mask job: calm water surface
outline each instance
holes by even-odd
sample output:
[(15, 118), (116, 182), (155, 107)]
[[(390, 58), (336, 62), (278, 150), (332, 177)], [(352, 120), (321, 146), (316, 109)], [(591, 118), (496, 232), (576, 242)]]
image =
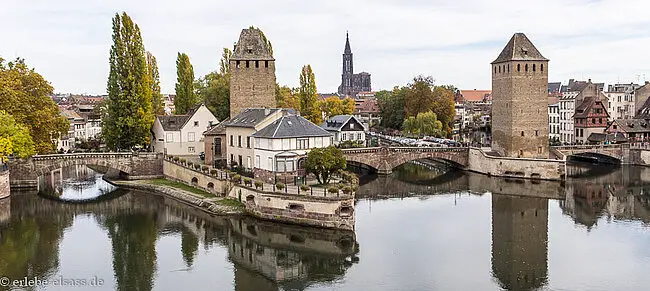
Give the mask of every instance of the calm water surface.
[[(410, 164), (393, 175), (364, 181), (356, 207), (356, 232), (327, 230), (272, 223), (244, 217), (212, 217), (175, 201), (155, 194), (102, 187), (101, 175), (88, 169), (66, 168), (53, 178), (42, 177), (41, 192), (14, 192), (10, 199), (0, 200), (0, 275), (12, 279), (35, 277), (61, 283), (73, 279), (100, 286), (25, 288), (31, 290), (377, 290), (649, 290), (650, 283), (650, 168), (605, 168), (571, 167), (573, 178), (565, 183), (510, 181), (463, 173), (443, 174)], [(535, 198), (498, 194), (537, 194), (548, 198)], [(98, 200), (84, 201), (99, 196)]]

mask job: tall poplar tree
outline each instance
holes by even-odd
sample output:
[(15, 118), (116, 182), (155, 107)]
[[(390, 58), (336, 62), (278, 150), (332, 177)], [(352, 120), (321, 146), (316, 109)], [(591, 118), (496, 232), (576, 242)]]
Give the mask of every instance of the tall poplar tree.
[(184, 53), (178, 53), (176, 64), (177, 66), (177, 82), (175, 86), (176, 96), (174, 100), (175, 114), (186, 114), (192, 107), (198, 103), (198, 99), (194, 91), (194, 72), (188, 56)]
[(151, 82), (152, 98), (152, 110), (154, 115), (160, 115), (164, 114), (164, 109), (163, 100), (160, 87), (159, 75), (159, 71), (156, 59), (151, 52), (147, 51), (146, 53), (147, 67), (147, 71)]
[(321, 111), (320, 111), (317, 103), (318, 99), (317, 91), (315, 81), (315, 76), (310, 65), (305, 65), (307, 66), (303, 66), (300, 77), (300, 87), (298, 92), (300, 101), (300, 109), (301, 115), (312, 122), (316, 124), (321, 124), (322, 120)]
[(150, 141), (150, 130), (154, 120), (152, 108), (152, 88), (147, 66), (144, 47), (139, 27), (131, 19), (125, 12), (121, 15), (116, 14), (113, 20), (113, 45), (111, 46), (109, 59), (110, 67), (107, 90), (108, 90), (107, 111), (106, 118), (103, 122), (102, 132), (108, 148), (115, 150), (131, 149), (135, 146), (147, 146)]

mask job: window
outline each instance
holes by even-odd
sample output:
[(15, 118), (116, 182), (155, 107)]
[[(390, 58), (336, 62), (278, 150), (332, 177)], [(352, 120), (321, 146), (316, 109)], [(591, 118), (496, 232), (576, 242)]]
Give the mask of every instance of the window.
[(540, 71), (542, 71), (543, 73), (544, 69), (544, 64), (540, 64)]
[(525, 64), (525, 71), (528, 72), (528, 64)]
[(194, 127), (198, 127), (199, 125), (199, 121), (194, 121)]
[(238, 59), (236, 62), (236, 68), (240, 68), (240, 62)]
[(537, 153), (540, 154), (542, 153), (542, 147), (540, 146), (539, 145)]
[(507, 71), (509, 74), (510, 70), (510, 66), (508, 63), (507, 67)]
[(260, 168), (260, 156), (258, 155), (256, 155), (255, 160), (255, 168)]
[(357, 140), (362, 140), (362, 133), (358, 133), (357, 136)]
[(533, 67), (533, 72), (537, 71), (536, 70), (536, 66), (534, 63), (533, 65), (532, 69)]
[(250, 140), (251, 142), (251, 137), (249, 136), (250, 137), (246, 137), (246, 146), (247, 148), (251, 148), (251, 144)]
[(498, 69), (498, 73), (501, 73), (501, 66), (499, 66)]
[(352, 129), (354, 129), (354, 123), (350, 123), (350, 124), (349, 128)]
[(188, 132), (188, 142), (194, 142), (195, 140), (195, 133), (193, 132)]
[(535, 130), (535, 136), (538, 136), (538, 130)]
[(592, 124), (593, 124), (597, 123), (595, 122), (595, 118), (592, 118)]
[(256, 148), (260, 148), (261, 146), (261, 141), (258, 137), (258, 139), (255, 139), (254, 142)]
[(345, 141), (346, 139), (346, 133), (344, 133), (343, 132), (341, 141)]
[(214, 151), (215, 155), (219, 155), (220, 156), (222, 154), (221, 149), (221, 138), (217, 137), (215, 138), (214, 139)]
[(521, 131), (521, 135), (523, 138), (524, 134), (524, 131)]
[(243, 160), (242, 155), (238, 155), (238, 164), (239, 166), (243, 166)]
[(241, 149), (242, 145), (242, 137), (240, 134), (238, 137), (238, 147), (240, 147)]
[(246, 61), (246, 68), (249, 68), (249, 61)]
[(282, 149), (284, 150), (288, 150), (292, 148), (290, 148), (291, 146), (291, 140), (289, 139), (282, 139)]
[(273, 159), (272, 157), (268, 157), (268, 166), (271, 171), (274, 171)]
[(270, 62), (266, 61), (265, 62), (265, 67), (268, 68), (268, 63)]
[(520, 64), (517, 64), (517, 72), (520, 72)]
[(497, 73), (497, 66), (495, 66), (494, 69), (494, 73)]
[(599, 118), (599, 124), (602, 124), (602, 118)]
[(233, 146), (234, 144), (233, 139), (234, 139), (232, 134), (231, 136), (230, 134), (230, 146)]
[(297, 149), (308, 149), (309, 147), (309, 139), (297, 139)]
[(256, 60), (255, 63), (255, 68), (259, 68), (259, 61)]
[(173, 142), (173, 133), (167, 133), (166, 136), (166, 140), (168, 143)]
[(188, 152), (193, 153), (195, 152), (195, 147), (188, 147)]
[(230, 156), (231, 160), (230, 158), (231, 161), (231, 164), (234, 163), (234, 156), (232, 153)]
[(251, 167), (251, 157), (249, 156), (247, 156), (247, 161), (246, 168), (250, 169)]

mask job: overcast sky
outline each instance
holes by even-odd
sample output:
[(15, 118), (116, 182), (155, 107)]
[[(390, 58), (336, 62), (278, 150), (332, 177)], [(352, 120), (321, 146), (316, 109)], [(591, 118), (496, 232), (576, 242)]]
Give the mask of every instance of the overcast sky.
[(162, 93), (173, 93), (176, 79), (175, 62), (177, 51), (189, 54), (197, 78), (217, 69), (222, 47), (232, 48), (242, 28), (253, 25), (261, 28), (273, 44), (276, 61), (278, 84), (297, 87), (300, 68), (305, 64), (311, 64), (315, 73), (319, 92), (335, 92), (340, 83), (341, 63), (346, 31), (350, 33), (355, 72), (366, 71), (372, 74), (373, 90), (389, 89), (396, 85), (404, 85), (417, 74), (432, 75), (438, 84), (452, 84), (462, 89), (490, 89), (491, 84), (489, 63), (495, 59), (514, 32), (524, 32), (550, 62), (549, 80), (566, 82), (570, 78), (612, 83), (650, 80), (650, 16), (650, 2), (642, 0), (557, 0), (535, 1), (478, 0), (460, 1), (436, 0), (370, 0), (286, 1), (277, 0), (215, 1), (186, 0), (182, 1), (82, 0), (0, 0), (0, 56), (6, 59), (22, 57), (56, 87), (54, 92), (105, 94), (108, 69), (108, 55), (111, 43), (111, 19), (116, 12), (126, 11), (141, 28), (145, 47), (157, 57), (161, 75)]

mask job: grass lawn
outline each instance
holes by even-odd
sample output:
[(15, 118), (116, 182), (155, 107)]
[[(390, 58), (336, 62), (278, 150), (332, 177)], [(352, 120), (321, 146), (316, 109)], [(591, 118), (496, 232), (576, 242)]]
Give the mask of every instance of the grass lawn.
[(146, 181), (149, 183), (155, 185), (168, 186), (187, 191), (196, 194), (200, 195), (207, 198), (212, 198), (217, 196), (205, 191), (185, 184), (178, 182), (165, 179), (153, 179)]
[(243, 209), (244, 207), (244, 205), (240, 202), (236, 200), (232, 199), (225, 198), (217, 201), (214, 201), (214, 203), (220, 205), (230, 207)]

